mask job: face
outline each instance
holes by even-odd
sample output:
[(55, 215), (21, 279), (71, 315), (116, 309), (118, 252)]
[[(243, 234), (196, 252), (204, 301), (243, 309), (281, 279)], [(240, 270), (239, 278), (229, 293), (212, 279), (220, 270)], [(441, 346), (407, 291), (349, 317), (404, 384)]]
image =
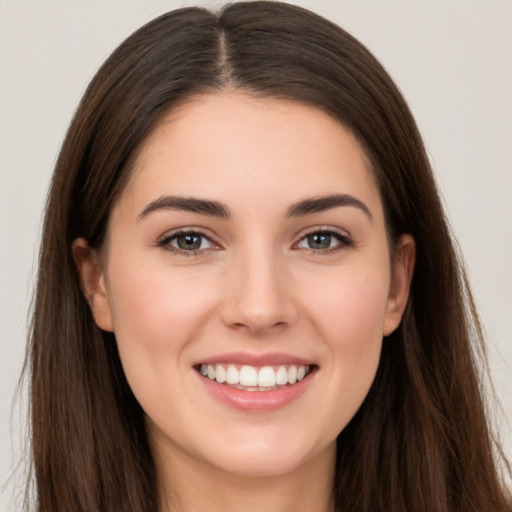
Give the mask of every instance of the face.
[(407, 298), (413, 255), (413, 241), (403, 236), (397, 261), (391, 262), (380, 195), (359, 144), (346, 129), (322, 112), (306, 105), (273, 99), (256, 99), (236, 93), (199, 96), (168, 115), (156, 128), (140, 150), (131, 179), (112, 211), (105, 245), (99, 255), (88, 251), (86, 241), (77, 240), (73, 248), (86, 293), (99, 326), (115, 333), (126, 378), (146, 414), (152, 444), (160, 457), (245, 475), (279, 475), (334, 456), (336, 437), (359, 409), (376, 374), (383, 338), (398, 326)]

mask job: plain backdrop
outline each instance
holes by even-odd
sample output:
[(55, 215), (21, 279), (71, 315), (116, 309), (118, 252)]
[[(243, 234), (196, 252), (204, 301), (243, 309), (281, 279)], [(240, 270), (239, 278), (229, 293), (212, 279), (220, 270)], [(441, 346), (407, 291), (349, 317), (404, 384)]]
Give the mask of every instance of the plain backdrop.
[[(424, 137), (455, 234), (464, 253), (475, 296), (488, 337), (492, 374), (504, 413), (498, 419), (507, 455), (512, 459), (512, 343), (512, 179), (512, 0), (399, 1), (395, 0), (306, 0), (294, 2), (328, 17), (358, 37), (382, 61), (407, 98)], [(195, 4), (216, 7), (220, 2), (184, 2), (157, 0), (89, 1), (67, 0), (0, 0), (0, 322), (0, 484), (5, 482), (19, 456), (25, 404), (22, 397), (11, 419), (11, 403), (23, 360), (27, 320), (39, 240), (42, 210), (54, 162), (71, 116), (90, 78), (109, 53), (136, 28), (162, 13), (176, 7)], [(0, 498), (0, 512), (20, 509), (9, 502), (13, 492), (21, 490), (21, 480), (10, 480)]]

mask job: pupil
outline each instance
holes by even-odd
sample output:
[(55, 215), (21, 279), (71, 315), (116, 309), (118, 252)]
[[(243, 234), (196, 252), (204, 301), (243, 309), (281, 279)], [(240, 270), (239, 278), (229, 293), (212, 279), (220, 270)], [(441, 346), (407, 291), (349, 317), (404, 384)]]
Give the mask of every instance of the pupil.
[(194, 235), (183, 235), (178, 238), (178, 245), (180, 249), (191, 250), (196, 250), (200, 248), (201, 244), (201, 240), (200, 236)]
[(308, 242), (311, 248), (317, 249), (321, 249), (330, 248), (331, 236), (326, 234), (316, 233), (308, 237)]

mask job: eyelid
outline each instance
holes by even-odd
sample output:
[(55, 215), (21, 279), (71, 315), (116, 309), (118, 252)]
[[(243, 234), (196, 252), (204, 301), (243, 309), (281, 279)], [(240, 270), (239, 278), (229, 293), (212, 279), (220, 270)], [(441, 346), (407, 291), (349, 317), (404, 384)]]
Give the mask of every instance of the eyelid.
[[(303, 250), (311, 252), (312, 254), (319, 255), (335, 252), (354, 246), (355, 242), (351, 236), (345, 231), (338, 228), (334, 228), (331, 226), (317, 226), (308, 228), (301, 233), (297, 238), (297, 241), (293, 244), (293, 248), (297, 250)], [(341, 242), (333, 247), (323, 249), (301, 248), (296, 246), (307, 237), (318, 233), (325, 234), (336, 237)]]
[[(205, 233), (206, 229), (192, 226), (190, 227), (182, 227), (167, 232), (156, 240), (156, 245), (176, 254), (186, 256), (196, 256), (212, 250), (217, 250), (221, 248), (220, 244), (210, 235)], [(212, 245), (212, 247), (201, 249), (189, 250), (181, 249), (170, 244), (170, 242), (181, 235), (190, 235), (190, 234), (198, 236), (209, 241)]]
[[(156, 240), (156, 245), (179, 255), (188, 256), (200, 255), (209, 251), (222, 249), (222, 247), (215, 239), (212, 235), (205, 233), (210, 230), (198, 227), (191, 226), (189, 227), (181, 227), (167, 232)], [(292, 247), (295, 250), (307, 251), (316, 255), (323, 255), (336, 252), (354, 246), (355, 242), (351, 236), (344, 230), (330, 226), (316, 226), (307, 228), (298, 235)], [(213, 246), (203, 249), (193, 249), (189, 250), (181, 249), (170, 244), (170, 241), (181, 235), (186, 235), (193, 234), (201, 237), (209, 241)], [(334, 246), (323, 249), (303, 248), (297, 246), (304, 238), (318, 233), (333, 236), (339, 240), (339, 243)]]

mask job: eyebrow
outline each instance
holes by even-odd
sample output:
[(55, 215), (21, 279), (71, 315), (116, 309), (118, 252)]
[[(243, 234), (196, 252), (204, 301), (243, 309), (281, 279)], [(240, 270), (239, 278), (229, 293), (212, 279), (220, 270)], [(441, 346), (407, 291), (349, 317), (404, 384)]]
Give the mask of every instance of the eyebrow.
[(297, 217), (325, 211), (334, 208), (348, 206), (357, 208), (364, 212), (371, 221), (373, 217), (371, 212), (367, 206), (360, 200), (348, 194), (333, 194), (335, 195), (330, 195), (303, 200), (293, 205), (288, 209), (287, 214), (288, 217)]
[(227, 207), (221, 203), (215, 201), (199, 199), (190, 197), (172, 196), (161, 196), (161, 197), (150, 203), (145, 207), (143, 211), (139, 214), (138, 219), (141, 220), (152, 212), (159, 210), (164, 210), (168, 209), (173, 210), (179, 210), (197, 213), (203, 215), (222, 218), (226, 219), (230, 217), (230, 213)]
[[(141, 220), (152, 212), (160, 210), (180, 210), (218, 218), (229, 219), (231, 215), (228, 207), (220, 202), (190, 197), (174, 196), (165, 195), (149, 203), (139, 215), (137, 220)], [(348, 194), (336, 194), (307, 199), (297, 202), (287, 210), (286, 217), (299, 217), (321, 212), (335, 208), (348, 206), (360, 209), (371, 221), (373, 217), (369, 209), (362, 201)]]

